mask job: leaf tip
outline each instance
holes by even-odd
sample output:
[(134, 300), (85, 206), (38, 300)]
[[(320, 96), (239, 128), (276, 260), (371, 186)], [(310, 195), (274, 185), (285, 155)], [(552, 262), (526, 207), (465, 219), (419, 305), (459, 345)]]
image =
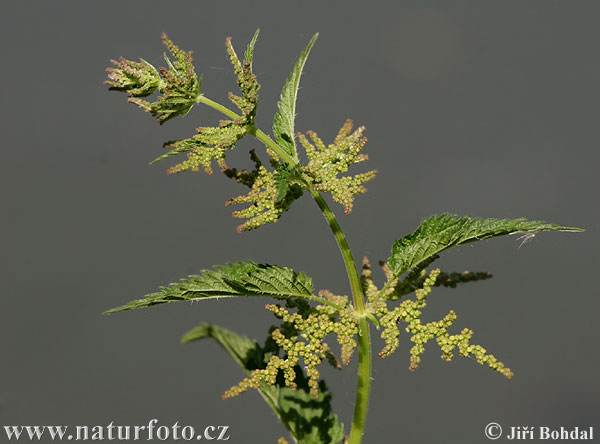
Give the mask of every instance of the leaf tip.
[(120, 308), (122, 307), (116, 307), (118, 308), (113, 308), (105, 311), (100, 314), (105, 315), (110, 315), (116, 313), (120, 311), (124, 311)]

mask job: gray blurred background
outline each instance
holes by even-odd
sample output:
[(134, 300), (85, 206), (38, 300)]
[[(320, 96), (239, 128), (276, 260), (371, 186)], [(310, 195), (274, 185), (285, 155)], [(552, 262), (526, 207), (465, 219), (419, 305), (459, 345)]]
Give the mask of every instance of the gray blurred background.
[[(321, 34), (307, 64), (299, 97), (297, 131), (316, 130), (328, 144), (347, 117), (367, 126), (369, 165), (380, 172), (347, 218), (332, 202), (358, 261), (365, 253), (373, 261), (387, 258), (394, 239), (414, 230), (425, 216), (442, 212), (506, 218), (524, 217), (586, 228), (585, 234), (543, 233), (521, 247), (515, 236), (451, 250), (438, 262), (445, 271), (482, 270), (493, 272), (493, 280), (433, 292), (424, 319), (437, 320), (453, 307), (459, 316), (454, 328), (474, 328), (474, 343), (482, 344), (516, 372), (512, 382), (464, 357), (445, 364), (432, 344), (416, 373), (408, 372), (408, 339), (404, 334), (399, 352), (385, 360), (374, 360), (373, 387), (365, 443), (484, 443), (483, 426), (494, 420), (502, 425), (593, 426), (600, 432), (597, 271), (598, 237), (598, 190), (600, 5), (595, 1), (401, 2), (215, 1), (2, 2), (0, 24), (2, 46), (1, 169), (0, 425), (142, 425), (157, 417), (162, 425), (230, 425), (231, 443), (273, 443), (286, 432), (255, 391), (225, 402), (219, 396), (244, 376), (226, 353), (210, 341), (180, 346), (180, 335), (205, 320), (262, 340), (274, 318), (263, 309), (266, 300), (230, 300), (174, 304), (110, 316), (99, 313), (211, 265), (249, 259), (291, 267), (311, 275), (317, 287), (348, 294), (345, 272), (337, 247), (315, 204), (305, 196), (279, 222), (240, 236), (225, 201), (246, 191), (220, 174), (189, 173), (167, 177), (167, 164), (147, 165), (162, 152), (162, 141), (191, 136), (196, 126), (214, 124), (221, 117), (211, 109), (197, 107), (187, 116), (162, 126), (102, 84), (110, 58), (122, 56), (162, 65), (161, 31), (183, 48), (194, 50), (196, 70), (204, 75), (202, 91), (222, 103), (237, 86), (222, 43), (228, 35), (241, 53), (257, 27), (261, 28), (253, 66), (262, 85), (257, 124), (269, 131), (279, 92), (298, 55), (315, 31)], [(348, 369), (323, 371), (334, 393), (334, 408), (349, 429), (355, 390), (356, 358)], [(261, 144), (248, 138), (227, 158), (231, 166), (250, 167), (246, 151)], [(375, 329), (374, 351), (382, 346)]]

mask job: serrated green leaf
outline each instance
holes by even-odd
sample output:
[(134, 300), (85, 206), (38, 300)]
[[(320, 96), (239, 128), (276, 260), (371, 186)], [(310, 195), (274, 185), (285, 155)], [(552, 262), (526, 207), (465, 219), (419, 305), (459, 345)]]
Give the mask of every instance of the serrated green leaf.
[(298, 388), (294, 390), (288, 387), (280, 387), (279, 392), (278, 405), (281, 411), (281, 419), (291, 433), (297, 440), (299, 444), (336, 444), (344, 440), (344, 431), (343, 424), (339, 422), (337, 415), (332, 414), (330, 405), (332, 396), (328, 391), (322, 379), (317, 400), (311, 397), (306, 378), (297, 377)]
[(292, 158), (297, 159), (297, 154), (294, 137), (295, 133), (294, 128), (294, 124), (296, 113), (296, 103), (301, 75), (308, 56), (318, 36), (318, 32), (312, 38), (305, 50), (301, 54), (299, 59), (295, 65), (292, 72), (288, 78), (282, 91), (280, 97), (278, 104), (278, 110), (274, 116), (273, 131), (276, 143), (289, 154)]
[(275, 178), (277, 186), (278, 192), (276, 202), (281, 202), (285, 197), (289, 189), (290, 171), (286, 164), (282, 164), (275, 172)]
[[(293, 390), (283, 384), (271, 386), (263, 383), (259, 389), (261, 395), (293, 437), (301, 444), (338, 444), (344, 437), (343, 426), (331, 411), (331, 395), (322, 381), (317, 401), (311, 397), (306, 378), (303, 372), (297, 367), (297, 389)], [(188, 343), (199, 339), (211, 338), (224, 348), (249, 376), (253, 370), (264, 367), (264, 351), (257, 343), (219, 326), (204, 323), (185, 334), (182, 339), (182, 343)]]
[(290, 203), (285, 205), (289, 206), (293, 201), (301, 196), (303, 188), (302, 183), (302, 172), (297, 166), (291, 169), (287, 164), (282, 164), (277, 167), (274, 178), (277, 186), (278, 194), (276, 200), (276, 204), (281, 204), (288, 199)]
[(517, 233), (534, 233), (542, 231), (584, 231), (578, 228), (564, 227), (539, 221), (529, 221), (525, 219), (499, 219), (493, 218), (485, 219), (470, 217), (460, 217), (451, 214), (433, 215), (424, 220), (415, 232), (404, 237), (395, 242), (392, 249), (392, 255), (387, 262), (394, 275), (398, 276), (425, 260), (436, 254), (448, 249), (476, 241)]
[(125, 305), (109, 310), (105, 314), (147, 307), (155, 305), (179, 301), (190, 301), (230, 297), (255, 296), (271, 297), (279, 299), (293, 299), (298, 298), (317, 301), (321, 303), (327, 303), (324, 299), (313, 295), (313, 288), (312, 279), (304, 274), (296, 272), (288, 268), (250, 262), (239, 262), (222, 266), (216, 266), (214, 271), (204, 270), (198, 275), (189, 276), (189, 278), (165, 287), (160, 287), (160, 291), (146, 295), (144, 299), (134, 300)]
[(258, 37), (260, 30), (261, 29), (257, 29), (252, 39), (248, 45), (244, 56), (244, 62), (250, 64), (250, 68), (252, 68), (253, 59), (254, 51), (254, 47)]

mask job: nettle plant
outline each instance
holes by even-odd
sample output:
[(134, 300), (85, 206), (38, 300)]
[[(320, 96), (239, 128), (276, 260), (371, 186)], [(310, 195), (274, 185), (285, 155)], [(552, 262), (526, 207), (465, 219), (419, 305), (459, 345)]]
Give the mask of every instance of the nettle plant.
[[(355, 196), (367, 192), (363, 184), (375, 178), (376, 170), (354, 175), (347, 174), (350, 166), (366, 161), (364, 127), (353, 128), (353, 121), (346, 121), (332, 143), (327, 144), (313, 131), (296, 134), (294, 126), (297, 94), (302, 70), (318, 35), (313, 37), (295, 65), (283, 88), (273, 122), (272, 137), (256, 127), (255, 120), (260, 86), (253, 71), (253, 59), (258, 30), (248, 45), (242, 62), (235, 51), (230, 39), (226, 39), (226, 49), (242, 95), (228, 94), (237, 112), (206, 97), (200, 90), (201, 78), (196, 75), (192, 61), (192, 52), (183, 51), (163, 34), (161, 38), (173, 57), (164, 56), (167, 67), (157, 69), (145, 60), (131, 61), (122, 58), (107, 69), (110, 89), (126, 93), (130, 101), (151, 114), (162, 124), (177, 116), (185, 116), (196, 104), (205, 104), (227, 117), (215, 127), (199, 127), (193, 137), (164, 143), (168, 151), (153, 162), (185, 154), (185, 160), (169, 168), (168, 174), (201, 170), (213, 174), (213, 160), (226, 176), (249, 188), (248, 193), (230, 199), (225, 205), (247, 205), (233, 212), (233, 217), (243, 219), (238, 232), (252, 230), (277, 221), (305, 193), (310, 194), (323, 214), (339, 247), (348, 274), (351, 296), (336, 295), (326, 290), (315, 291), (311, 278), (300, 272), (275, 265), (239, 262), (214, 267), (107, 312), (111, 313), (180, 301), (195, 301), (227, 297), (270, 297), (276, 302), (265, 306), (279, 321), (279, 326), (271, 326), (263, 345), (214, 324), (203, 324), (189, 331), (181, 340), (186, 343), (209, 337), (220, 344), (246, 372), (247, 377), (223, 393), (223, 399), (238, 396), (250, 388), (258, 390), (297, 443), (360, 443), (364, 432), (370, 392), (372, 356), (370, 322), (374, 325), (385, 344), (378, 356), (385, 359), (398, 349), (401, 328), (411, 336), (410, 370), (416, 370), (427, 345), (431, 340), (440, 348), (442, 360), (450, 361), (456, 354), (471, 358), (508, 378), (514, 373), (482, 346), (471, 343), (473, 332), (466, 328), (455, 334), (448, 332), (457, 317), (453, 310), (439, 321), (426, 323), (420, 319), (431, 291), (436, 286), (455, 287), (459, 284), (491, 278), (490, 273), (476, 272), (449, 273), (429, 268), (442, 252), (461, 245), (504, 235), (520, 234), (524, 242), (540, 231), (582, 231), (578, 229), (522, 219), (485, 219), (444, 214), (428, 217), (414, 232), (394, 241), (390, 258), (379, 264), (385, 278), (378, 288), (373, 278), (370, 262), (364, 257), (360, 273), (343, 231), (322, 193), (329, 194), (347, 215), (352, 212)], [(338, 369), (350, 362), (358, 347), (358, 380), (354, 416), (348, 437), (342, 424), (331, 410), (331, 395), (320, 375), (320, 365), (326, 362)], [(249, 152), (255, 169), (241, 171), (226, 164), (225, 155), (245, 136), (255, 136), (266, 148), (266, 162), (253, 150)], [(144, 98), (158, 92), (159, 96), (153, 102)], [(301, 160), (298, 147), (303, 149), (306, 161)], [(278, 444), (288, 443), (282, 436)]]

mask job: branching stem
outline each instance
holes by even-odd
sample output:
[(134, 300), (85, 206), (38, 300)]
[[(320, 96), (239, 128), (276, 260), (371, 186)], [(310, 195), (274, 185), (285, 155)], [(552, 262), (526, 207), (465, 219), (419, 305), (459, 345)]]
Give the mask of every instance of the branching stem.
[[(364, 298), (357, 267), (347, 240), (334, 214), (321, 194), (313, 188), (312, 184), (307, 182), (308, 190), (326, 219), (341, 252), (348, 276), (356, 315), (358, 319), (359, 333), (358, 337), (359, 363), (358, 380), (354, 415), (348, 444), (360, 444), (363, 436), (368, 408), (371, 378), (371, 356), (372, 358), (369, 324), (365, 313)], [(299, 162), (287, 153), (265, 133), (256, 127), (252, 127), (250, 133), (272, 150), (284, 161), (293, 168)], [(201, 94), (196, 101), (210, 107), (235, 120), (241, 118), (235, 112)]]

